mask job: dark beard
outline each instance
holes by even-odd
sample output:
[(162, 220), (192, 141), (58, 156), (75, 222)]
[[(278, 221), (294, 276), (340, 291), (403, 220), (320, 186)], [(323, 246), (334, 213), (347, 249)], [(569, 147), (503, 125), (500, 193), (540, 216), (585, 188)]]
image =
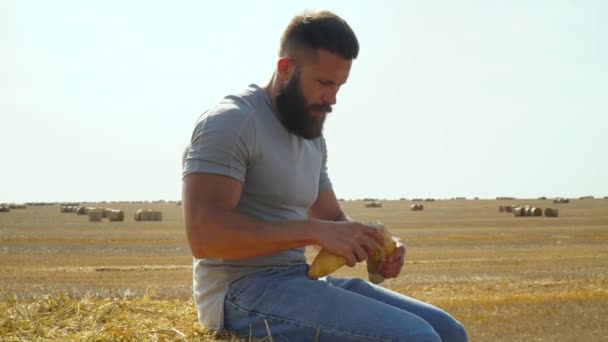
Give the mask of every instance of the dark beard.
[[(281, 89), (276, 99), (277, 110), (283, 124), (287, 130), (296, 135), (309, 140), (315, 139), (321, 136), (325, 119), (326, 113), (330, 113), (332, 109), (330, 105), (323, 105), (317, 104), (309, 105), (302, 92), (300, 81), (300, 72), (296, 71), (285, 87)], [(320, 117), (314, 118), (310, 116), (310, 111), (321, 111), (325, 113)]]

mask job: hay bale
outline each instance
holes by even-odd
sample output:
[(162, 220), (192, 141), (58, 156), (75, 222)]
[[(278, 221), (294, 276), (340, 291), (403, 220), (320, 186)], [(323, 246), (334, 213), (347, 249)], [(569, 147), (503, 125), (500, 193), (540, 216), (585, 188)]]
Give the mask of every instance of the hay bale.
[(89, 207), (85, 207), (85, 213), (88, 213), (90, 211), (103, 211), (103, 208)]
[(10, 212), (10, 209), (6, 206), (0, 206), (0, 212)]
[(501, 204), (498, 208), (498, 212), (503, 212), (505, 211), (505, 207), (502, 205)]
[(109, 210), (105, 210), (105, 217), (109, 219), (109, 221), (113, 222), (124, 221), (124, 213), (122, 210), (112, 209), (107, 209)]
[(413, 204), (410, 206), (410, 210), (413, 211), (422, 211), (424, 208), (423, 204)]
[(82, 206), (79, 206), (75, 208), (74, 212), (78, 215), (86, 215), (87, 213), (86, 208)]
[(162, 212), (158, 211), (151, 210), (149, 211), (144, 211), (142, 214), (142, 218), (141, 216), (142, 221), (162, 221)]
[(380, 202), (375, 201), (367, 203), (365, 205), (366, 208), (378, 208), (382, 207), (382, 203)]
[(514, 206), (513, 205), (509, 205), (504, 207), (505, 212), (512, 213), (514, 208)]
[(101, 208), (99, 209), (102, 213), (102, 217), (107, 219), (109, 214), (108, 214), (110, 210), (113, 210), (109, 208)]
[(543, 216), (543, 210), (540, 208), (532, 207), (530, 210), (530, 215), (533, 216)]
[(558, 217), (559, 212), (557, 208), (546, 208), (544, 212), (545, 217)]
[(525, 211), (523, 207), (517, 207), (512, 210), (512, 211), (515, 217), (520, 217), (525, 216)]
[(88, 217), (90, 222), (101, 222), (102, 220), (102, 212), (98, 210), (89, 210), (87, 213)]
[(153, 210), (147, 210), (141, 209), (136, 211), (135, 216), (135, 221), (162, 221), (162, 212)]

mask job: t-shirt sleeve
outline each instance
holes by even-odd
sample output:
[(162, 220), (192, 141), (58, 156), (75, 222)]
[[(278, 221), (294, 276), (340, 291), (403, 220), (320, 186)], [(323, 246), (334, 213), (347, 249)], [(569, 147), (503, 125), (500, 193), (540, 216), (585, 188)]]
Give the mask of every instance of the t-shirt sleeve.
[(324, 137), (321, 136), (320, 141), (321, 145), (322, 157), (322, 162), (320, 175), (319, 182), (319, 192), (331, 189), (332, 185), (328, 172), (327, 161), (328, 158), (327, 149)]
[(255, 142), (255, 134), (252, 116), (238, 108), (230, 108), (203, 114), (196, 126), (189, 145), (184, 152), (182, 177), (192, 173), (210, 173), (228, 176), (236, 179), (244, 183), (247, 167), (252, 158)]

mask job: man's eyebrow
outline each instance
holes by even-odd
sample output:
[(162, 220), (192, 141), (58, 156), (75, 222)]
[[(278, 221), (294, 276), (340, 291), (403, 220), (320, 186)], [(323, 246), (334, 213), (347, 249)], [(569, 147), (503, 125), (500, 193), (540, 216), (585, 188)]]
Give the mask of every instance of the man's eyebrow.
[[(327, 79), (319, 78), (318, 80), (324, 83), (327, 83), (331, 85), (336, 85), (337, 83), (329, 79)], [(341, 86), (347, 83), (347, 81), (345, 81), (338, 84)]]

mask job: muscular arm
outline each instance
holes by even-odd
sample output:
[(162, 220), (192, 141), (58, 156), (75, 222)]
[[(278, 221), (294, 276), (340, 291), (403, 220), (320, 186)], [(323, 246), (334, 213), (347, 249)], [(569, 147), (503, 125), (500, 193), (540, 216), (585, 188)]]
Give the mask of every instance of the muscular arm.
[(317, 239), (316, 229), (324, 222), (314, 220), (291, 221), (280, 223), (272, 223), (260, 221), (240, 213), (236, 210), (242, 191), (242, 185), (238, 180), (225, 176), (202, 173), (194, 173), (186, 176), (183, 180), (183, 190), (182, 197), (184, 221), (188, 240), (193, 256), (199, 258), (243, 259), (266, 255), (293, 248), (320, 243)]
[[(305, 220), (291, 221), (274, 223), (260, 221), (238, 212), (237, 207), (242, 191), (242, 185), (238, 180), (224, 176), (202, 173), (192, 173), (183, 178), (183, 186), (182, 203), (187, 237), (193, 256), (199, 258), (243, 259), (266, 255), (308, 245), (320, 245), (334, 253), (345, 257), (351, 266), (367, 257), (367, 251), (377, 250), (382, 243), (382, 236), (374, 229), (355, 222), (329, 222), (347, 217), (342, 213), (332, 192), (321, 194), (311, 209), (312, 216)], [(328, 198), (331, 205), (327, 207), (322, 205)]]

